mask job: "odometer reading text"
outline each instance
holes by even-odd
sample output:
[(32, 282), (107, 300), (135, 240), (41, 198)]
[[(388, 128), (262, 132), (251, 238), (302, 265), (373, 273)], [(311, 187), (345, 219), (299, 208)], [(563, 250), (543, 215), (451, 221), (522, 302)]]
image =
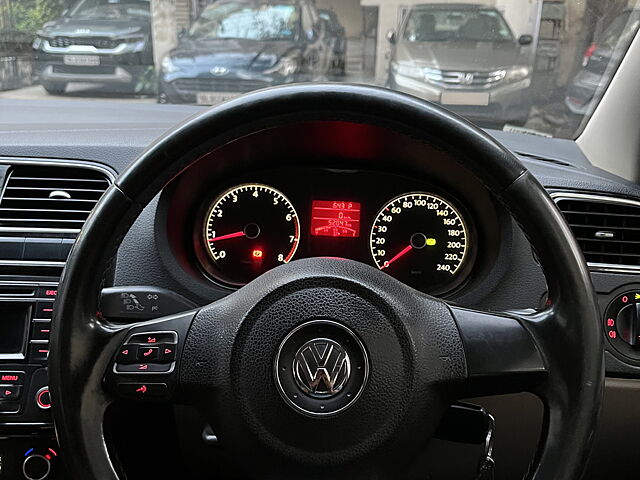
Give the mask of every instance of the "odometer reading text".
[(311, 235), (318, 236), (341, 237), (350, 237), (354, 238), (360, 236), (360, 217), (361, 205), (359, 202), (341, 201), (328, 201), (312, 200)]

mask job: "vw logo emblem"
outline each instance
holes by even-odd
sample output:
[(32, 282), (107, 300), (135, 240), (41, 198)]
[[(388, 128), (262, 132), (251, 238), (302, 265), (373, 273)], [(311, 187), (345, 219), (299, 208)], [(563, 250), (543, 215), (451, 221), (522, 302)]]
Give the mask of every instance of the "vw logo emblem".
[(276, 388), (283, 399), (290, 407), (307, 416), (327, 416), (334, 415), (348, 408), (356, 402), (363, 392), (369, 376), (369, 360), (365, 347), (358, 337), (346, 326), (328, 319), (318, 319), (305, 322), (293, 329), (283, 340), (274, 358), (273, 370)]
[(317, 398), (327, 398), (339, 393), (347, 382), (351, 374), (351, 364), (349, 356), (345, 349), (338, 343), (332, 340), (324, 338), (318, 338), (306, 342), (296, 353), (293, 364), (293, 375), (298, 386), (306, 393)]
[(226, 67), (222, 66), (214, 66), (214, 67), (210, 69), (211, 74), (215, 76), (224, 76), (228, 74), (230, 70)]

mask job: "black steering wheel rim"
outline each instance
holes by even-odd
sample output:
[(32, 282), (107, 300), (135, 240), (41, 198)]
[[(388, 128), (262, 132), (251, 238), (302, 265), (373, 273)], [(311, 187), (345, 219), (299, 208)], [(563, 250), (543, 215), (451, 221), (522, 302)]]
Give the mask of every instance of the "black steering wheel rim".
[(419, 139), (451, 153), (467, 168), (506, 206), (535, 249), (546, 277), (553, 306), (539, 319), (526, 323), (531, 335), (539, 343), (547, 374), (538, 391), (546, 407), (545, 423), (539, 448), (528, 478), (543, 479), (578, 479), (583, 471), (590, 452), (603, 389), (602, 341), (597, 322), (598, 309), (588, 270), (569, 228), (545, 190), (514, 156), (491, 137), (468, 122), (437, 106), (389, 90), (360, 86), (329, 84), (314, 84), (282, 87), (253, 93), (209, 110), (181, 124), (151, 145), (116, 181), (103, 197), (80, 233), (63, 274), (53, 320), (50, 378), (54, 418), (62, 449), (75, 452), (67, 459), (72, 472), (90, 480), (119, 479), (106, 447), (102, 427), (102, 413), (110, 401), (103, 391), (103, 378), (114, 354), (107, 347), (113, 338), (126, 334), (97, 315), (99, 292), (124, 236), (141, 211), (175, 175), (213, 149), (255, 131), (300, 120), (341, 120), (379, 125)]

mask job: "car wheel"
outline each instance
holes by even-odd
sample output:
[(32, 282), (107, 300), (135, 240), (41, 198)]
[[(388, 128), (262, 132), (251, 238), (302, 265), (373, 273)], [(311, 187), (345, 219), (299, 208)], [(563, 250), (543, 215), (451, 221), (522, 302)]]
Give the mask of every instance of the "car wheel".
[(43, 87), (48, 94), (56, 95), (60, 95), (65, 93), (66, 88), (67, 84), (66, 83), (50, 82), (41, 82)]
[(159, 91), (157, 97), (157, 103), (160, 104), (166, 104), (171, 103), (168, 96), (165, 92)]
[(346, 60), (344, 56), (340, 56), (337, 62), (336, 69), (336, 74), (341, 76), (345, 76), (346, 74)]

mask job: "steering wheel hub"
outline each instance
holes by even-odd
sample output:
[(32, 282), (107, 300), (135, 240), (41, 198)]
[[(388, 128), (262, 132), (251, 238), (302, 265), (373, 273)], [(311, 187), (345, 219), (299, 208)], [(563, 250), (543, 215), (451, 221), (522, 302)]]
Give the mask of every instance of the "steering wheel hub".
[(364, 345), (350, 329), (332, 320), (312, 320), (297, 327), (288, 334), (279, 347), (274, 364), (274, 376), (279, 393), (286, 402), (297, 411), (310, 416), (329, 416), (344, 410), (352, 405), (360, 396), (367, 382), (369, 374), (369, 361)]

